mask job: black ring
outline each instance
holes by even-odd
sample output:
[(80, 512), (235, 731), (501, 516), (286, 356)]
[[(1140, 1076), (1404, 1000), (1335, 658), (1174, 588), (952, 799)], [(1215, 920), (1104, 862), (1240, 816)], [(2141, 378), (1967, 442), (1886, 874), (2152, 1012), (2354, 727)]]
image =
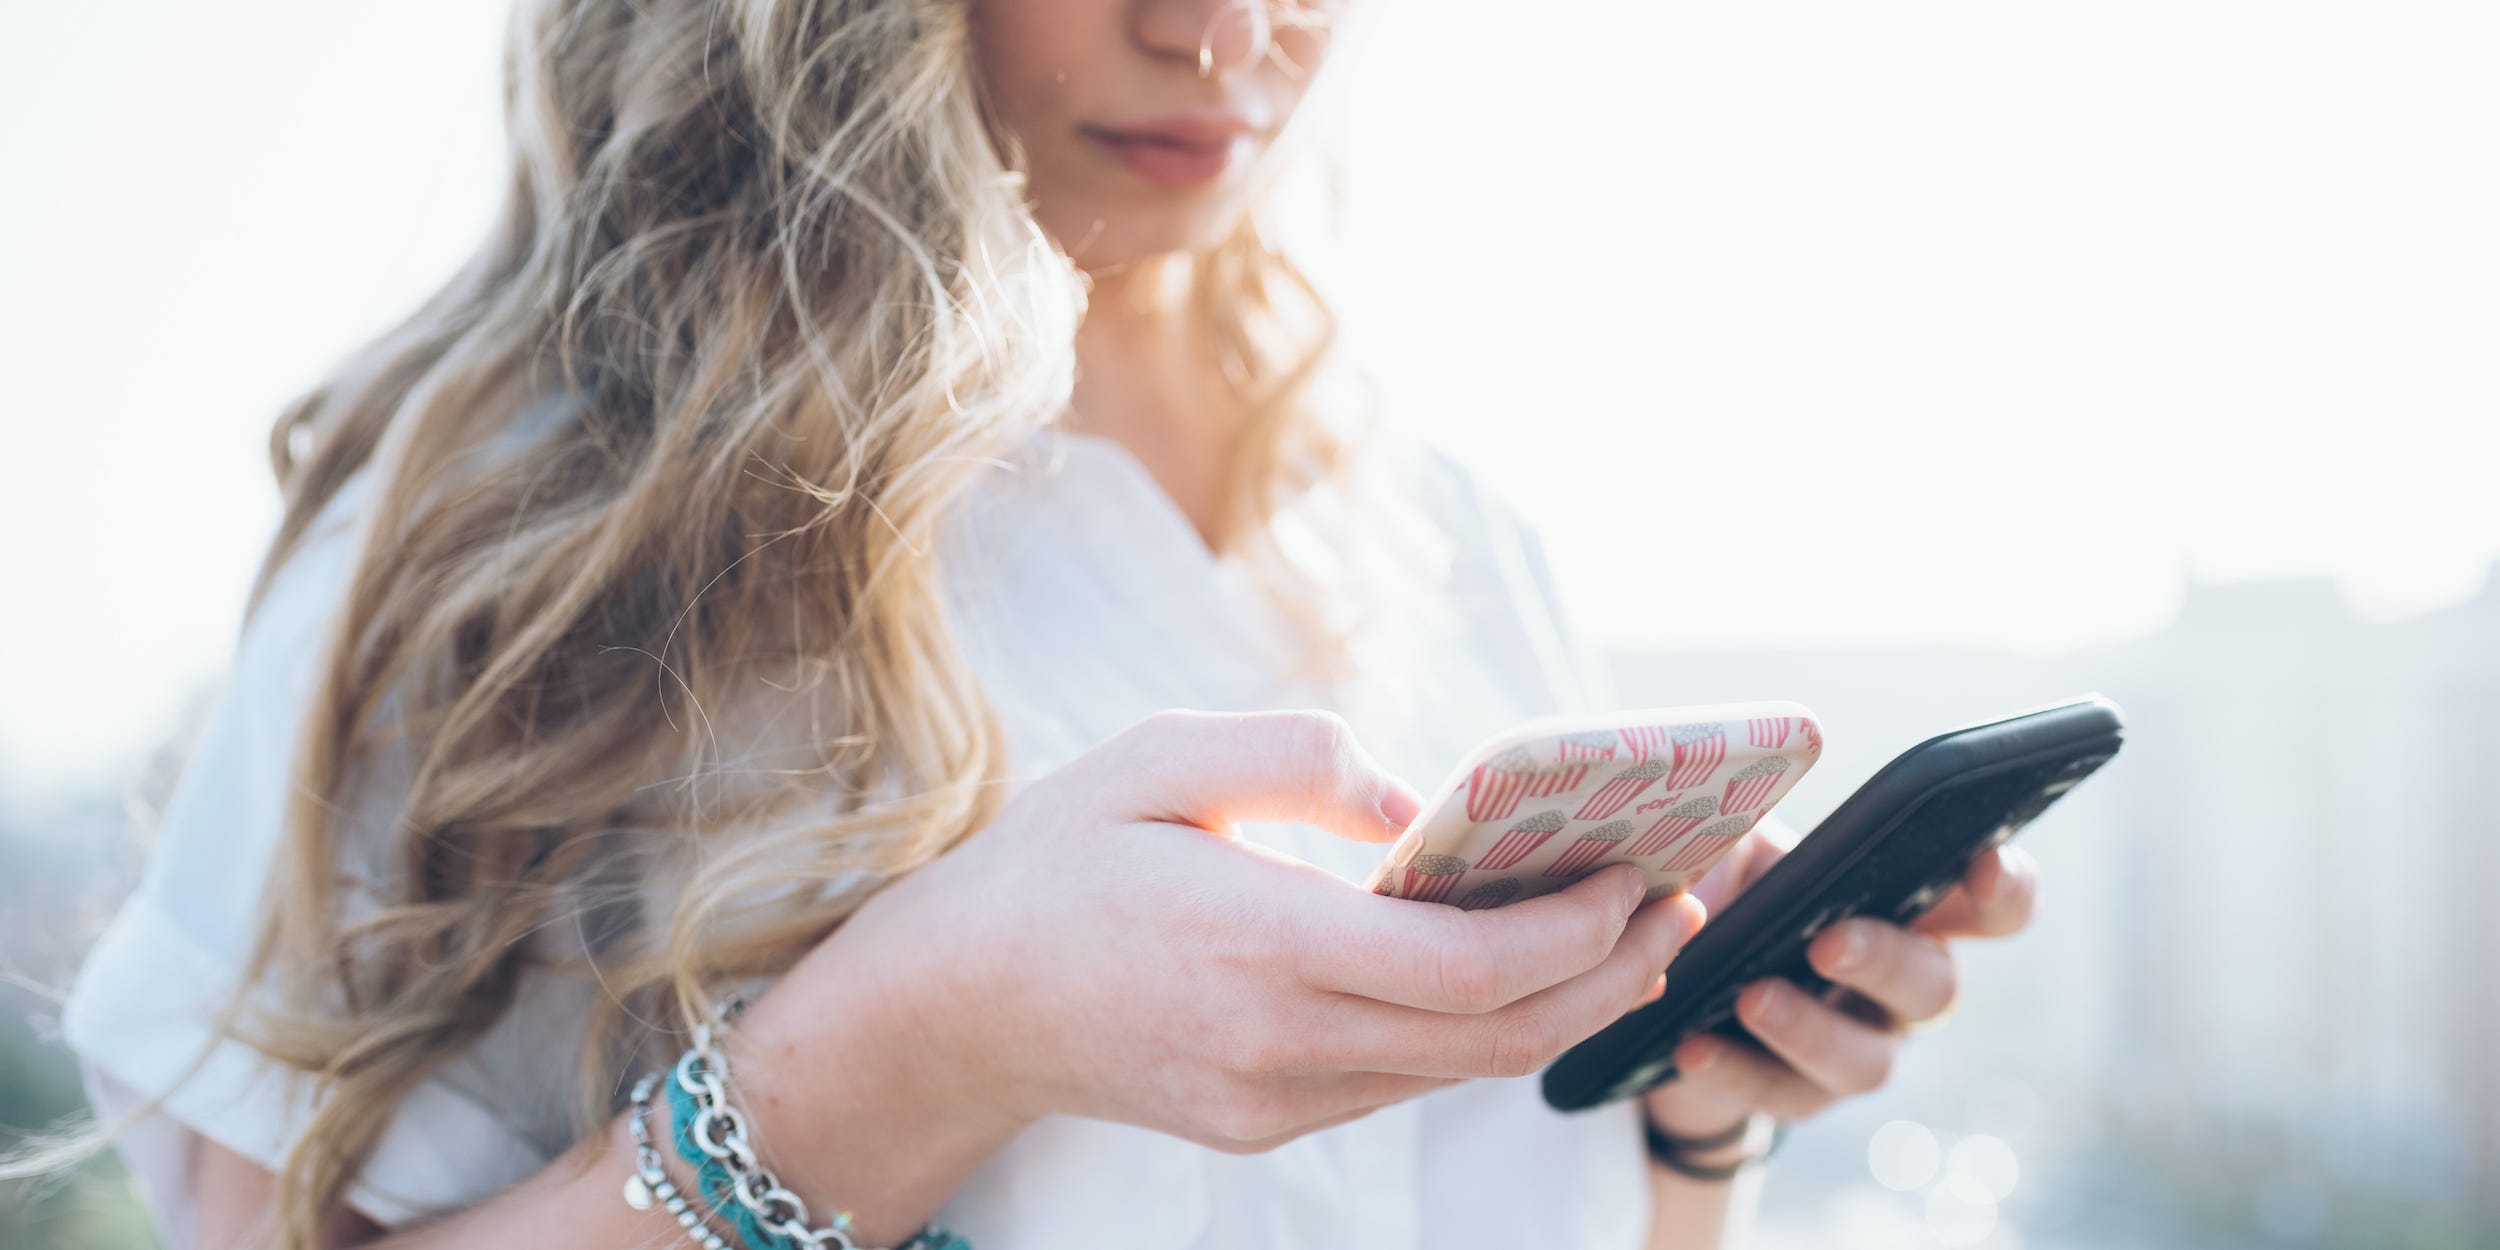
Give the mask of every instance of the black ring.
[[(1777, 1149), (1787, 1134), (1787, 1123), (1775, 1119), (1771, 1139), (1761, 1153), (1721, 1165), (1702, 1165), (1685, 1158), (1685, 1151), (1723, 1147), (1741, 1139), (1751, 1124), (1751, 1117), (1740, 1123), (1733, 1134), (1720, 1134), (1708, 1139), (1678, 1138), (1661, 1130), (1644, 1115), (1645, 1144), (1650, 1157), (1669, 1170), (1697, 1180), (1720, 1181), (1731, 1179), (1748, 1166), (1768, 1159)], [(1711, 1145), (1684, 1145), (1708, 1141)]]
[(1675, 1155), (1652, 1153), (1653, 1160), (1669, 1170), (1694, 1179), (1714, 1182), (1732, 1179), (1753, 1161), (1749, 1159), (1715, 1167), (1706, 1167), (1688, 1162)]

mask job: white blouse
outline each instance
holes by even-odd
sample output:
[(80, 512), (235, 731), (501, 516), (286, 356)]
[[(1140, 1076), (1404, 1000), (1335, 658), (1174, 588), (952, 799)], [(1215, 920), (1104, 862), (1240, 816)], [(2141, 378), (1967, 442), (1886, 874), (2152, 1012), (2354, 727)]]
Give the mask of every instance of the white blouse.
[[(1216, 557), (1144, 465), (1116, 440), (1047, 427), (973, 491), (946, 553), (958, 635), (998, 708), (1014, 754), (1013, 784), (1037, 778), (1156, 709), (1335, 708), (1382, 763), (1427, 794), (1476, 742), (1531, 716), (1609, 706), (1605, 670), (1571, 630), (1534, 528), (1445, 450), (1393, 435), (1379, 461), (1395, 488), (1360, 514), (1337, 492), (1315, 489), (1278, 518), (1276, 536), (1302, 559), (1319, 559), (1315, 535), (1358, 524), (1445, 609), (1400, 615), (1372, 636), (1361, 681), (1337, 699), (1305, 684), (1278, 684), (1280, 620), (1237, 556)], [(1256, 1155), (1233, 1155), (1125, 1124), (1061, 1115), (1037, 1121), (977, 1173), (935, 1217), (983, 1250), (1238, 1250), (1340, 1246), (1362, 1250), (1535, 1246), (1630, 1249), (1644, 1243), (1651, 1205), (1636, 1099), (1565, 1115), (1543, 1104), (1534, 1075), (1451, 1085)], [(321, 626), (335, 609), (357, 550), (368, 474), (357, 476), (279, 578), (242, 639), (228, 680), (165, 811), (145, 876), (79, 972), (64, 1024), (101, 1117), (136, 1117), (119, 1145), (147, 1195), (167, 1250), (189, 1246), (188, 1158), (202, 1135), (274, 1168), (302, 1111), (300, 1083), (248, 1049), (214, 1042), (203, 1021), (235, 984), (277, 842), (288, 755), (316, 669)], [(507, 1017), (403, 1100), (349, 1200), (385, 1226), (474, 1203), (533, 1174), (568, 1146), (572, 1059), (594, 987), (532, 969)], [(1358, 882), (1386, 850), (1295, 823), (1242, 824), (1241, 835)]]

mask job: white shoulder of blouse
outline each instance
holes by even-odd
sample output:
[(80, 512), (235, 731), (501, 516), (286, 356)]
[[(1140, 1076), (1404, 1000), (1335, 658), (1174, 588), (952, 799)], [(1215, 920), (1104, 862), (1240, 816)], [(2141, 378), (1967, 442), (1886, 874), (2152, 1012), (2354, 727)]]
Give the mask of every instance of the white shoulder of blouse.
[[(126, 1127), (115, 1140), (147, 1198), (163, 1246), (181, 1250), (189, 1244), (192, 1204), (187, 1185), (191, 1157), (203, 1136), (274, 1170), (308, 1106), (302, 1082), (253, 1050), (215, 1036), (210, 1023), (236, 987), (262, 912), (261, 894), (276, 859), (292, 754), (337, 609), (361, 546), (370, 474), (358, 474), (335, 496), (273, 580), (246, 628), (160, 816), (143, 878), (84, 960), (65, 1006), (62, 1025), (101, 1123)], [(385, 1225), (404, 1222), (538, 1157), (490, 1108), (442, 1082), (426, 1082), (413, 1091), (348, 1200)]]

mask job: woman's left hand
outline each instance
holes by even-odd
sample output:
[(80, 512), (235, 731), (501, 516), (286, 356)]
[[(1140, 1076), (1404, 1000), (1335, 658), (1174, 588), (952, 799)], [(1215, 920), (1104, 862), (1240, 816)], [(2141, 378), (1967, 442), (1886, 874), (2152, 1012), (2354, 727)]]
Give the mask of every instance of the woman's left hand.
[[(1679, 1136), (1709, 1137), (1758, 1112), (1786, 1122), (1812, 1115), (1839, 1099), (1872, 1091), (1888, 1079), (1907, 1031), (1947, 1015), (1957, 996), (1958, 980), (1948, 938), (2002, 935), (2020, 931), (2032, 918), (2037, 887), (2037, 861), (2009, 844), (1975, 856), (1962, 880), (1907, 928), (1873, 917), (1855, 917), (1825, 927), (1808, 946), (1809, 963), (1842, 991), (1829, 1003), (1783, 978), (1768, 978), (1744, 988), (1737, 1001), (1738, 1018), (1758, 1043), (1704, 1033), (1687, 1039), (1675, 1051), (1679, 1075), (1643, 1095), (1648, 1116), (1660, 1129)], [(1692, 889), (1715, 915), (1787, 852), (1766, 834), (1767, 819)]]

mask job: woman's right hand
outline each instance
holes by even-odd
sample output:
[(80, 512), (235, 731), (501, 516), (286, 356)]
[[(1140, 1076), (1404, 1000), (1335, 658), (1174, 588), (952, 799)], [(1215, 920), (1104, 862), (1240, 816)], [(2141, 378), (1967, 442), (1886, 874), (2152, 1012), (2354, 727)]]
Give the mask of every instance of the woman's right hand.
[[(1326, 711), (1223, 713), (1177, 710), (1150, 715), (1020, 791), (987, 829), (877, 893), (756, 1005), (829, 996), (851, 1035), (872, 1016), (890, 1029), (874, 1049), (913, 1074), (911, 1088), (968, 1103), (930, 1113), (1016, 1125), (1057, 1112), (1137, 1124), (1232, 1153), (1257, 1152), (1435, 1088), (1473, 1077), (1527, 1075), (1636, 1005), (1703, 917), (1699, 901), (1679, 895), (1640, 906), (1642, 873), (1632, 866), (1607, 869), (1554, 893), (1483, 911), (1374, 895), (1320, 868), (1232, 837), (1232, 821), (1298, 821), (1359, 841), (1393, 842), (1421, 802), (1357, 746), (1344, 719)], [(846, 1065), (829, 1062), (820, 1079), (841, 1082)]]
[[(1319, 868), (1231, 837), (1232, 821), (1301, 821), (1359, 841), (1391, 842), (1414, 817), (1418, 799), (1362, 753), (1337, 715), (1304, 711), (1228, 714), (1176, 710), (1150, 716), (1025, 788), (985, 830), (878, 892), (746, 1010), (722, 1041), (736, 1089), (777, 1182), (799, 1192), (820, 1226), (839, 1203), (855, 1209), (851, 1235), (867, 1246), (900, 1243), (1032, 1119), (1061, 1112), (1135, 1124), (1234, 1153), (1255, 1152), (1470, 1076), (1525, 1076), (1637, 1003), (1701, 919), (1701, 903), (1680, 895), (1636, 908), (1638, 869), (1614, 867), (1553, 893), (1484, 912), (1374, 895)], [(417, 1221), (381, 1240), (408, 1249), (641, 1244), (669, 1231), (668, 1212), (618, 1202), (618, 1180), (636, 1165), (627, 1115), (526, 1182), (442, 1219)], [(203, 1139), (192, 1233), (202, 1248), (240, 1243), (267, 1210), (274, 1180), (263, 1166)], [(343, 1210), (324, 1244), (362, 1244), (381, 1230)]]

